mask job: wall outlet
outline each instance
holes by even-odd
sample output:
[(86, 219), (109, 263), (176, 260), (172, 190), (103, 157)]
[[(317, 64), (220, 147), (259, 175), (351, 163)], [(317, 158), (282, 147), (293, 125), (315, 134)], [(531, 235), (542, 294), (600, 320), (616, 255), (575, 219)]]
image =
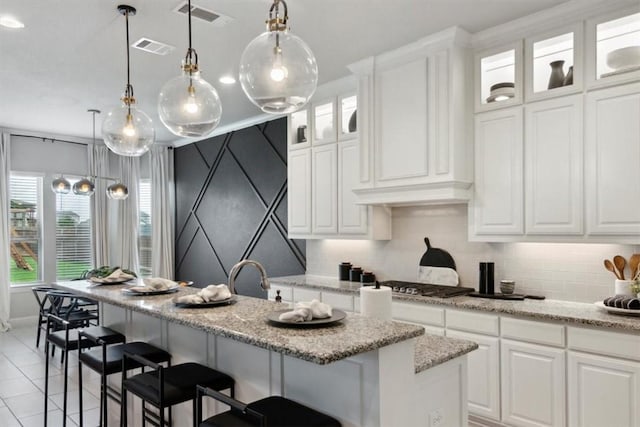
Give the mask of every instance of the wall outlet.
[(443, 412), (441, 409), (437, 409), (432, 411), (429, 413), (429, 427), (445, 427), (445, 421), (444, 417)]

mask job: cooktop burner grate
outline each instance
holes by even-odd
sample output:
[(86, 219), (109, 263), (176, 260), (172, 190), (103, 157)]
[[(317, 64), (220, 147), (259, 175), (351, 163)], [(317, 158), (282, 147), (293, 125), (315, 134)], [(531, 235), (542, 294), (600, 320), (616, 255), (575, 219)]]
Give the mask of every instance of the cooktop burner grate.
[(446, 298), (463, 295), (475, 292), (474, 288), (457, 287), (451, 286), (436, 285), (419, 283), (389, 280), (389, 281), (380, 282), (381, 285), (392, 288), (392, 292), (401, 294), (425, 296)]

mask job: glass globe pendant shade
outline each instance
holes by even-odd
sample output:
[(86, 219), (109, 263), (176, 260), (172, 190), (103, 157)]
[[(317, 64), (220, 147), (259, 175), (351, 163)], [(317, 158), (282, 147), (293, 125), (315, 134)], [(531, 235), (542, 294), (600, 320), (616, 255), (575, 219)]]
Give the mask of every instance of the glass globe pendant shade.
[(77, 195), (84, 195), (89, 196), (93, 195), (95, 190), (95, 186), (93, 182), (86, 178), (84, 178), (73, 184), (73, 193)]
[(305, 42), (288, 31), (267, 31), (258, 36), (247, 45), (241, 57), (239, 76), (242, 88), (250, 100), (264, 112), (276, 114), (289, 113), (296, 111), (308, 102), (316, 90), (318, 77), (318, 70), (315, 58), (312, 52)]
[(155, 132), (152, 121), (144, 112), (138, 109), (133, 105), (129, 106), (123, 103), (123, 104), (112, 109), (102, 123), (102, 134), (104, 141), (108, 148), (116, 154), (123, 156), (135, 157), (140, 156), (147, 152), (154, 141), (155, 137)]
[(128, 188), (124, 184), (120, 183), (115, 183), (107, 187), (107, 194), (108, 198), (116, 200), (125, 200), (128, 196)]
[(163, 124), (175, 135), (185, 137), (201, 137), (210, 134), (220, 122), (222, 110), (220, 98), (215, 88), (201, 77), (198, 71), (190, 73), (185, 70), (182, 75), (169, 80), (162, 88), (158, 100), (158, 113)]
[(68, 194), (71, 190), (71, 185), (69, 181), (63, 177), (62, 176), (58, 178), (57, 178), (52, 181), (51, 188), (54, 193), (59, 194)]

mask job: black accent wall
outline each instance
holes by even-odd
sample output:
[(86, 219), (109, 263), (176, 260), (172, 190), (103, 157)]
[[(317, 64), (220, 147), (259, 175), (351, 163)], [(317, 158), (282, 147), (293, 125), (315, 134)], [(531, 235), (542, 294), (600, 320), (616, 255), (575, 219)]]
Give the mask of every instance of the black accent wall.
[[(197, 286), (227, 282), (229, 272), (234, 264), (245, 258), (254, 259), (264, 265), (270, 277), (305, 273), (305, 240), (291, 240), (287, 238), (287, 164), (286, 119), (282, 118), (177, 148), (174, 154), (176, 190), (176, 279), (193, 280)], [(236, 280), (236, 289), (239, 294), (260, 297), (267, 297), (259, 286), (260, 276), (252, 266), (245, 266)]]

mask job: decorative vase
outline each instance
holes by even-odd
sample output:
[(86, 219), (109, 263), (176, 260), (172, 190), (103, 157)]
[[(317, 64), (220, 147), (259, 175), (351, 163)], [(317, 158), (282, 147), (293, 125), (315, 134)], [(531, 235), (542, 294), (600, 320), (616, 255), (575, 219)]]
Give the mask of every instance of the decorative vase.
[(551, 67), (551, 72), (548, 85), (548, 89), (551, 89), (563, 86), (565, 77), (563, 70), (564, 60), (557, 60), (559, 61), (554, 61), (549, 64)]
[(573, 66), (570, 66), (566, 75), (564, 79), (563, 86), (569, 86), (573, 84)]

